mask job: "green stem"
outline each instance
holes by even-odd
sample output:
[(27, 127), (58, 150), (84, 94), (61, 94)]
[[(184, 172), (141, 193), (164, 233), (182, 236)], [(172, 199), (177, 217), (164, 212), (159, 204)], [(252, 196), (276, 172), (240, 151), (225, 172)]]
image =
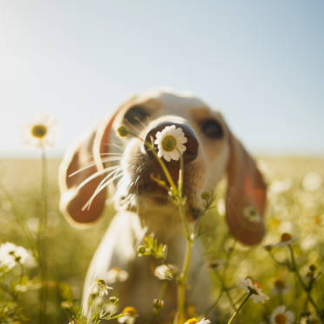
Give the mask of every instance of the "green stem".
[(290, 252), (291, 259), (292, 265), (292, 269), (293, 271), (296, 275), (304, 291), (306, 292), (308, 299), (314, 308), (318, 316), (322, 323), (324, 323), (323, 314), (322, 315), (316, 303), (310, 293), (310, 289), (306, 286), (299, 272), (295, 259), (293, 250), (290, 244), (288, 244), (288, 248)]
[(183, 267), (178, 284), (178, 316), (177, 314), (178, 319), (178, 323), (184, 323), (185, 305), (185, 294), (186, 284), (188, 273), (191, 258), (193, 241), (187, 241), (187, 246), (185, 258)]
[(21, 227), (25, 234), (29, 242), (29, 245), (32, 250), (34, 257), (36, 258), (38, 257), (36, 253), (37, 247), (36, 249), (33, 235), (27, 226), (23, 218), (20, 213), (16, 208), (12, 198), (10, 194), (7, 191), (2, 185), (0, 185), (1, 189), (4, 193), (6, 197), (10, 203), (11, 209), (17, 221)]
[(46, 321), (47, 300), (48, 296), (47, 275), (47, 267), (46, 244), (47, 215), (48, 211), (47, 198), (47, 163), (46, 156), (44, 148), (42, 148), (41, 154), (41, 193), (42, 211), (38, 231), (38, 246), (39, 260), (41, 281), (40, 296), (40, 303), (39, 324), (45, 324), (47, 320)]
[(223, 278), (217, 269), (215, 269), (215, 272), (222, 285), (222, 291), (225, 292), (226, 295), (230, 303), (230, 304), (234, 311), (238, 310), (237, 309), (232, 298), (231, 297), (227, 287), (226, 286), (224, 276)]
[(209, 314), (216, 306), (217, 306), (224, 292), (224, 290), (221, 290), (219, 295), (215, 302), (211, 305), (208, 308), (205, 313), (207, 318)]
[(240, 311), (248, 300), (249, 298), (252, 294), (253, 293), (249, 293), (245, 298), (241, 304), (238, 308), (233, 314), (227, 323), (227, 324), (231, 324)]

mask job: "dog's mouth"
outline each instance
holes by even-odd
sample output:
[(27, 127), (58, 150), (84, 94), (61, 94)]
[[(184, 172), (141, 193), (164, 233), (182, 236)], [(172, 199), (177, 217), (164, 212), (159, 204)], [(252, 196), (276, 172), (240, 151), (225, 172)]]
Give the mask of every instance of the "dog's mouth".
[[(148, 163), (141, 162), (140, 167), (134, 168), (135, 172), (132, 174), (130, 183), (128, 185), (128, 197), (133, 197), (131, 199), (133, 207), (138, 208), (143, 208), (143, 204), (151, 210), (154, 210), (159, 213), (164, 208), (177, 208), (172, 202), (172, 197), (171, 197), (168, 189), (169, 185), (165, 176), (159, 168), (153, 167)], [(202, 208), (196, 204), (197, 199), (196, 194), (193, 190), (191, 185), (190, 177), (184, 169), (184, 179), (183, 196), (187, 198), (186, 213), (189, 220), (196, 220), (200, 214)], [(178, 182), (179, 169), (171, 169), (171, 175), (174, 182), (176, 185)], [(163, 181), (166, 187), (162, 185), (158, 181)]]

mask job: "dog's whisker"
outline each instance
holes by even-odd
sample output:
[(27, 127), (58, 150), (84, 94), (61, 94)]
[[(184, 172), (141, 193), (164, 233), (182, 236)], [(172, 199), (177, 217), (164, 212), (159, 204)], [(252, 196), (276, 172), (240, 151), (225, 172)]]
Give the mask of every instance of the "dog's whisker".
[[(87, 178), (82, 182), (78, 185), (77, 190), (81, 189), (81, 188), (89, 182), (97, 177), (110, 171), (115, 170), (121, 168), (118, 166), (111, 166), (113, 167), (109, 167), (102, 170), (98, 171)], [(109, 176), (111, 174), (110, 172)]]
[[(103, 179), (93, 194), (87, 202), (82, 208), (82, 211), (89, 209), (93, 201), (97, 195), (111, 183), (117, 179), (123, 176), (123, 173), (117, 174), (122, 170), (116, 170)], [(109, 176), (110, 178), (112, 174), (114, 175), (113, 178), (109, 179)]]
[[(137, 132), (138, 136), (143, 130), (144, 126), (143, 128), (139, 128), (139, 127), (129, 123), (126, 124), (129, 124), (129, 128), (134, 130), (136, 134)], [(142, 121), (140, 119), (136, 118), (136, 122), (137, 120), (140, 124)]]
[(149, 124), (150, 120), (148, 116), (147, 117), (146, 115), (145, 120), (137, 119), (140, 124), (141, 124), (142, 128), (142, 130), (146, 128)]
[(124, 154), (122, 153), (101, 153), (100, 156), (121, 156)]
[(109, 181), (111, 177), (116, 176), (114, 175), (118, 174), (121, 170), (119, 166), (117, 167), (116, 167), (114, 171), (110, 172), (108, 175), (103, 178), (97, 187), (95, 191), (96, 192), (97, 190), (101, 190), (101, 188), (105, 183), (105, 182)]
[(123, 151), (123, 146), (122, 144), (112, 143), (107, 143), (103, 144), (106, 148), (113, 147), (117, 148), (118, 150)]
[[(96, 166), (96, 163), (93, 163), (89, 164), (89, 165), (79, 169), (76, 171), (68, 175), (70, 176), (67, 177), (72, 177), (79, 173), (88, 169), (94, 166)], [(110, 157), (112, 158), (108, 158), (102, 159), (102, 162), (109, 162), (120, 161), (120, 157)], [(106, 168), (105, 170), (107, 170)]]

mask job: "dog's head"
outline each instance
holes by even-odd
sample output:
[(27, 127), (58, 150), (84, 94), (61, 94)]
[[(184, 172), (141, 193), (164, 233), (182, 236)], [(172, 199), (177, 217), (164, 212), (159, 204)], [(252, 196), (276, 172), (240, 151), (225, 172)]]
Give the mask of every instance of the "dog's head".
[[(138, 138), (120, 138), (117, 134), (117, 129), (123, 124), (142, 138), (150, 141), (156, 134), (167, 126), (174, 125), (182, 130), (187, 139), (184, 155), (184, 194), (187, 198), (187, 216), (193, 220), (203, 207), (202, 192), (208, 192), (212, 194), (217, 184), (224, 174), (227, 174), (228, 182), (226, 201), (226, 218), (231, 234), (246, 244), (255, 244), (261, 241), (265, 231), (263, 220), (266, 196), (266, 187), (255, 162), (242, 145), (235, 137), (219, 112), (212, 111), (204, 102), (189, 94), (180, 94), (167, 91), (156, 91), (133, 97), (123, 104), (113, 115), (106, 118), (66, 153), (60, 169), (61, 209), (66, 216), (75, 222), (83, 224), (94, 222), (103, 213), (109, 184), (114, 183), (117, 188), (115, 195), (119, 206), (136, 211), (149, 222), (150, 217), (153, 223), (155, 215), (174, 215), (171, 204), (168, 204), (167, 191), (152, 180), (152, 176), (163, 178), (163, 172), (153, 155)], [(177, 180), (179, 168), (179, 161), (172, 160), (169, 162), (164, 160), (173, 178)], [(250, 210), (255, 210), (257, 216), (249, 217)]]

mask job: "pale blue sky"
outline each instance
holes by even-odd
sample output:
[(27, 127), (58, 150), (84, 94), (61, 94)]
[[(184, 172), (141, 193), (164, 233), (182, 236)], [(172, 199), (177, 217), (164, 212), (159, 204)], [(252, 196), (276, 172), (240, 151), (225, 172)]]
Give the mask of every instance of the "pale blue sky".
[(51, 155), (60, 155), (71, 141), (90, 125), (115, 107), (129, 94), (161, 86), (169, 86), (177, 90), (189, 90), (197, 94), (208, 103), (222, 111), (232, 129), (253, 153), (294, 153), (324, 154), (324, 1), (274, 0), (263, 1), (257, 0), (210, 1), (98, 0), (0, 0), (0, 105), (1, 109), (0, 132), (0, 156), (38, 155), (21, 146), (18, 126), (36, 112), (49, 112), (57, 118), (61, 129), (61, 136)]

